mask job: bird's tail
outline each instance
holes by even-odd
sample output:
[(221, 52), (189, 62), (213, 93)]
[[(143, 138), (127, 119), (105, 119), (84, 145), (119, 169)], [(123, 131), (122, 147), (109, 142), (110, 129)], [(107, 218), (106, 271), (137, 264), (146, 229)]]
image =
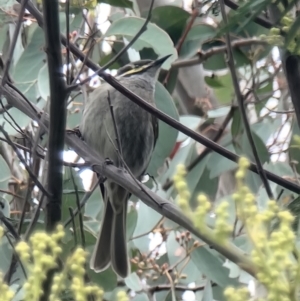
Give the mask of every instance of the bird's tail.
[[(126, 227), (127, 207), (128, 192), (121, 187), (113, 183), (110, 183), (111, 192), (105, 200), (106, 206), (101, 229), (94, 250), (89, 266), (97, 272), (105, 270), (109, 265), (111, 263), (113, 270), (119, 275), (124, 278), (129, 274), (129, 268), (127, 252)], [(111, 203), (110, 197), (114, 199)]]

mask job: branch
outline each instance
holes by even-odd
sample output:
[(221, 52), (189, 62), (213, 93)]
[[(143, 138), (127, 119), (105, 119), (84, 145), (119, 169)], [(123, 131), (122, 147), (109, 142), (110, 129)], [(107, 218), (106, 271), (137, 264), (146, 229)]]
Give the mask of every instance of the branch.
[(8, 72), (9, 72), (10, 65), (12, 61), (13, 56), (15, 47), (19, 34), (19, 33), (23, 19), (26, 5), (27, 5), (28, 0), (21, 0), (21, 4), (19, 13), (18, 14), (18, 18), (13, 36), (12, 41), (11, 41), (6, 62), (4, 66), (3, 75), (1, 83), (2, 85), (5, 84), (9, 76)]
[[(230, 33), (227, 30), (226, 34), (227, 54), (228, 64), (230, 71), (233, 84), (240, 112), (242, 116), (243, 121), (246, 134), (257, 166), (257, 170), (260, 177), (264, 185), (269, 198), (270, 199), (274, 199), (274, 197), (266, 175), (259, 157), (254, 140), (252, 134), (250, 125), (248, 120), (247, 113), (245, 108), (244, 99), (240, 89), (239, 82), (236, 72), (231, 43)], [(227, 23), (227, 17), (225, 5), (225, 0), (220, 0), (219, 3), (220, 3), (223, 20), (226, 27)]]
[[(178, 60), (172, 64), (172, 68), (176, 68), (187, 67), (203, 63), (203, 62), (214, 55), (228, 51), (227, 50), (227, 45), (223, 45), (225, 46), (213, 47), (206, 51), (199, 50), (196, 58), (189, 59), (183, 60)], [(246, 39), (240, 39), (232, 41), (231, 44), (232, 48), (237, 48), (246, 46), (259, 45), (268, 45), (267, 41), (260, 40), (256, 38), (250, 38)]]
[[(253, 19), (254, 22), (268, 29), (274, 27), (273, 23), (269, 21), (269, 20), (262, 16), (258, 16)], [(224, 0), (225, 5), (234, 10), (238, 10), (239, 7), (240, 6), (231, 0)]]
[(66, 102), (67, 98), (66, 87), (62, 66), (61, 47), (60, 36), (59, 19), (58, 0), (43, 0), (43, 8), (45, 24), (44, 25), (46, 50), (48, 65), (50, 92), (50, 122), (48, 146), (48, 165), (47, 184), (49, 192), (51, 196), (47, 196), (46, 209), (46, 229), (51, 230), (55, 227), (55, 224), (61, 220), (61, 208), (63, 183), (63, 161), (62, 157), (64, 149), (64, 134), (66, 122)]
[[(164, 216), (168, 218), (189, 231), (205, 242), (209, 245), (213, 246), (213, 248), (224, 256), (238, 265), (250, 274), (255, 276), (256, 271), (250, 259), (241, 252), (237, 247), (230, 243), (223, 245), (216, 243), (209, 231), (204, 233), (200, 232), (195, 228), (190, 220), (172, 203), (164, 199), (157, 195), (145, 185), (141, 183), (137, 184), (135, 180), (123, 169), (118, 168), (110, 164), (108, 166), (104, 158), (100, 158), (99, 154), (86, 145), (77, 135), (70, 133), (66, 134), (66, 143), (78, 153), (86, 162), (92, 166), (94, 171), (103, 176), (113, 180), (113, 181), (127, 190), (142, 200), (145, 204)], [(18, 109), (22, 109), (27, 112), (32, 119), (36, 120), (45, 131), (48, 131), (49, 122), (46, 112), (44, 117), (40, 119), (41, 112), (37, 107), (34, 111), (27, 104), (16, 92), (7, 85), (3, 87), (0, 86), (0, 90), (6, 98), (9, 103)], [(40, 112), (39, 116), (36, 114), (36, 110)]]

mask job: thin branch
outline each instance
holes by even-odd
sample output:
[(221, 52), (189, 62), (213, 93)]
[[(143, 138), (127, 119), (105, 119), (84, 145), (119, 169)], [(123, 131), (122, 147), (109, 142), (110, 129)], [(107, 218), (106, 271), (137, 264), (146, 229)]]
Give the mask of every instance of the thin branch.
[[(71, 178), (75, 192), (76, 202), (77, 207), (78, 211), (79, 219), (79, 223), (81, 238), (81, 243), (84, 248), (85, 246), (85, 239), (84, 230), (83, 219), (81, 210), (80, 205), (79, 195), (78, 192), (78, 188), (73, 175), (72, 169), (70, 167), (70, 172)], [(71, 219), (72, 217), (75, 221), (75, 216), (71, 208)], [(74, 230), (75, 232), (75, 229)]]
[[(47, 55), (50, 90), (50, 121), (48, 145), (48, 163), (47, 184), (51, 197), (47, 196), (45, 222), (47, 230), (53, 230), (55, 226), (61, 219), (61, 210), (63, 182), (63, 161), (62, 156), (64, 149), (64, 134), (66, 123), (66, 103), (68, 94), (66, 91), (66, 85), (62, 67), (61, 44), (60, 38), (59, 15), (59, 7), (58, 0), (43, 0), (43, 4), (45, 40), (45, 47)], [(68, 41), (69, 37), (66, 40), (66, 46), (69, 42)]]
[[(198, 142), (211, 149), (220, 155), (234, 162), (238, 162), (239, 156), (229, 151), (225, 148), (212, 141), (208, 138), (185, 126), (173, 118), (162, 112), (158, 109), (150, 105), (144, 100), (123, 86), (113, 77), (108, 74), (104, 73), (103, 77), (104, 77), (119, 91), (131, 100), (143, 108), (148, 112), (152, 114), (172, 127), (178, 130)], [(46, 119), (44, 123), (41, 122), (40, 117), (42, 114), (41, 110), (37, 107), (33, 110), (28, 105), (13, 89), (6, 85), (2, 88), (0, 84), (0, 91), (6, 98), (9, 103), (20, 110), (25, 114), (35, 120), (47, 131), (49, 123)], [(300, 192), (300, 186), (293, 182), (285, 179), (271, 172), (264, 170), (268, 179), (281, 186), (289, 190), (299, 194)], [(258, 173), (258, 169), (255, 163), (250, 163), (249, 170)], [(93, 64), (89, 59), (86, 63)], [(69, 140), (67, 138), (67, 145)], [(77, 153), (81, 156), (83, 154)]]
[[(274, 200), (274, 197), (266, 175), (262, 166), (256, 147), (255, 142), (253, 138), (250, 125), (248, 119), (246, 110), (244, 104), (244, 98), (241, 92), (237, 75), (236, 73), (231, 42), (230, 34), (227, 30), (226, 34), (227, 56), (228, 64), (231, 74), (233, 84), (239, 108), (242, 118), (249, 143), (257, 166), (257, 170), (260, 177), (264, 185), (269, 198)], [(224, 0), (219, 0), (220, 5), (223, 19), (226, 27), (227, 24), (227, 17), (225, 5)]]
[[(254, 22), (268, 29), (272, 29), (270, 28), (274, 27), (273, 23), (264, 17), (262, 16), (258, 16), (253, 19)], [(239, 6), (239, 5), (234, 2), (235, 1), (229, 0), (224, 0), (225, 5), (234, 10), (238, 10)]]
[[(79, 207), (77, 204), (77, 208), (75, 208), (72, 212), (73, 216), (75, 217), (80, 211), (86, 203), (95, 190), (98, 186), (101, 180), (100, 177), (96, 183), (95, 183), (90, 191), (86, 192), (79, 204)], [(72, 218), (70, 217), (69, 219), (65, 221), (64, 225), (65, 229), (72, 221)]]
[(3, 75), (1, 83), (1, 85), (3, 85), (7, 82), (9, 69), (11, 64), (16, 44), (19, 34), (20, 30), (23, 20), (25, 10), (28, 0), (21, 0), (21, 4), (20, 9), (18, 13), (18, 18), (13, 36), (12, 40), (11, 41), (8, 53), (8, 56), (4, 66)]
[(36, 186), (48, 196), (50, 196), (50, 194), (49, 193), (39, 181), (30, 168), (27, 163), (24, 159), (22, 155), (18, 149), (11, 140), (8, 134), (1, 125), (0, 127), (0, 131), (4, 136), (8, 143), (13, 149), (14, 151), (17, 155), (20, 161), (22, 162), (31, 178), (34, 182)]
[(70, 72), (69, 68), (70, 60), (70, 51), (69, 47), (70, 31), (70, 24), (69, 20), (70, 14), (70, 1), (68, 0), (66, 0), (65, 6), (66, 5), (65, 9), (66, 23), (66, 35), (67, 39), (66, 52), (66, 59), (67, 71), (66, 76), (67, 84), (70, 84)]
[[(225, 44), (224, 46), (212, 47), (209, 50), (205, 51), (199, 50), (196, 58), (194, 58), (183, 60), (178, 60), (172, 64), (172, 68), (177, 68), (193, 66), (202, 63), (214, 55), (226, 52), (227, 51), (227, 47)], [(231, 44), (232, 48), (236, 48), (255, 45), (267, 45), (269, 44), (265, 41), (255, 38), (248, 38), (246, 39), (238, 39), (231, 42)]]
[(34, 229), (34, 227), (36, 224), (38, 220), (40, 213), (41, 208), (44, 201), (45, 194), (42, 194), (41, 199), (39, 201), (38, 205), (35, 210), (33, 217), (32, 217), (29, 225), (24, 236), (24, 240), (27, 241), (31, 234)]
[[(226, 128), (233, 116), (234, 110), (235, 110), (234, 106), (232, 106), (226, 117), (223, 122), (218, 131), (215, 135), (212, 140), (213, 142), (217, 142), (222, 136)], [(212, 152), (212, 149), (206, 147), (186, 168), (187, 172), (189, 172), (203, 160), (208, 154)], [(174, 184), (173, 180), (169, 179), (162, 187), (162, 189), (167, 190)]]
[[(245, 270), (252, 275), (256, 274), (255, 268), (250, 259), (242, 254), (240, 250), (230, 243), (224, 245), (220, 245), (212, 239), (208, 232), (203, 233), (198, 231), (177, 207), (173, 204), (157, 195), (142, 183), (143, 191), (136, 183), (127, 172), (110, 164), (106, 165), (104, 158), (100, 158), (99, 154), (87, 146), (77, 135), (69, 132), (66, 138), (66, 143), (88, 163), (93, 166), (94, 171), (101, 175), (110, 179), (141, 199), (144, 203), (162, 215), (168, 218), (186, 229), (201, 239), (220, 253), (227, 258), (240, 266)], [(19, 96), (11, 88), (8, 92), (9, 87), (5, 85), (4, 87), (0, 87), (1, 91), (6, 97), (8, 102), (15, 107), (23, 110), (29, 114), (29, 116), (38, 121), (40, 126), (47, 130), (48, 125), (47, 118), (45, 118), (43, 124), (41, 121), (36, 115), (24, 102), (22, 98), (18, 99)], [(178, 123), (183, 131), (188, 132), (189, 135), (195, 137), (199, 142), (207, 141), (199, 134)], [(299, 186), (293, 183), (286, 181), (290, 185), (292, 184), (299, 192)], [(282, 180), (282, 178), (270, 173), (272, 177)], [(238, 159), (239, 157), (227, 151), (226, 152), (228, 153)], [(160, 116), (162, 114), (158, 109)], [(154, 198), (156, 202), (152, 202)]]
[[(184, 42), (194, 23), (199, 14), (199, 12), (198, 8), (194, 8), (191, 15), (189, 22), (185, 28), (185, 29), (176, 46), (176, 50), (178, 54), (179, 55)], [(163, 82), (164, 85), (167, 85), (171, 72), (172, 68), (169, 69), (167, 73)]]
[[(191, 291), (195, 292), (199, 291), (204, 290), (205, 286), (206, 285), (201, 285), (193, 287), (182, 286), (180, 285), (175, 285), (175, 290), (178, 291), (184, 292), (187, 291)], [(148, 289), (151, 294), (155, 293), (156, 292), (162, 291), (169, 290), (171, 289), (171, 285), (167, 284), (163, 284), (161, 285), (153, 286)], [(217, 286), (217, 284), (216, 283), (212, 283), (212, 286)]]

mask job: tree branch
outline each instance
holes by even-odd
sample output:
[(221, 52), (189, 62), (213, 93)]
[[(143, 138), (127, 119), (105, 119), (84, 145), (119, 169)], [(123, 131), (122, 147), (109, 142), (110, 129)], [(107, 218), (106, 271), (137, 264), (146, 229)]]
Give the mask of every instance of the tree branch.
[[(228, 63), (235, 92), (239, 108), (242, 118), (246, 134), (257, 166), (257, 170), (260, 177), (264, 185), (269, 198), (274, 200), (274, 197), (260, 159), (258, 153), (252, 134), (250, 125), (248, 119), (246, 110), (244, 104), (244, 98), (242, 94), (240, 89), (239, 82), (236, 72), (231, 44), (231, 40), (229, 32), (226, 32), (227, 55)], [(225, 0), (220, 0), (219, 3), (220, 3), (223, 20), (226, 27), (227, 23), (227, 16), (225, 6)]]
[[(159, 213), (173, 221), (189, 231), (205, 242), (219, 252), (224, 256), (238, 265), (250, 274), (255, 276), (256, 271), (250, 259), (241, 252), (237, 247), (230, 243), (223, 245), (216, 243), (211, 233), (207, 231), (204, 233), (198, 231), (193, 225), (189, 219), (185, 217), (183, 213), (172, 203), (164, 199), (157, 195), (145, 185), (141, 183), (137, 184), (135, 180), (123, 169), (118, 168), (111, 164), (107, 165), (104, 158), (100, 158), (99, 154), (90, 148), (75, 134), (70, 133), (66, 135), (66, 143), (86, 161), (93, 169), (97, 173), (111, 179), (116, 183), (124, 188), (139, 198), (148, 206), (152, 208)], [(28, 113), (30, 117), (37, 121), (44, 130), (48, 131), (49, 121), (47, 115), (42, 118), (40, 118), (41, 113), (37, 116), (35, 112), (38, 108), (36, 110), (32, 110), (22, 98), (18, 96), (16, 92), (5, 84), (4, 88), (0, 86), (0, 90), (6, 98), (9, 103), (18, 109), (22, 109)]]
[(67, 98), (66, 87), (62, 66), (60, 34), (58, 4), (58, 0), (43, 0), (44, 24), (46, 50), (48, 65), (50, 92), (50, 121), (48, 147), (48, 167), (47, 182), (48, 190), (51, 196), (47, 197), (46, 206), (46, 229), (50, 230), (54, 229), (56, 223), (60, 221), (61, 217), (61, 213), (63, 170), (64, 133), (66, 122), (66, 102)]

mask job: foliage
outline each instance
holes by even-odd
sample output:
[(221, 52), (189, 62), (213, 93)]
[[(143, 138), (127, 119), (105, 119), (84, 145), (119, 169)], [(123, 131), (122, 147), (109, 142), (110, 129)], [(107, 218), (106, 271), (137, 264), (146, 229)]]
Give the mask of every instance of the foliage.
[[(106, 300), (162, 301), (189, 300), (250, 300), (247, 284), (255, 284), (254, 296), (263, 300), (298, 300), (299, 256), (299, 192), (300, 152), (292, 137), (300, 132), (289, 94), (293, 86), (286, 82), (282, 60), (275, 45), (293, 55), (299, 54), (299, 16), (293, 16), (293, 1), (248, 0), (236, 2), (238, 9), (233, 9), (232, 1), (226, 1), (228, 22), (223, 21), (220, 8), (221, 1), (198, 1), (200, 5), (186, 8), (181, 1), (156, 2), (146, 29), (126, 52), (111, 64), (106, 71), (114, 75), (117, 69), (132, 61), (140, 59), (155, 59), (167, 54), (173, 54), (164, 64), (156, 86), (155, 97), (157, 108), (186, 127), (214, 140), (218, 144), (208, 150), (184, 134), (163, 122), (159, 121), (159, 137), (147, 172), (150, 176), (146, 185), (159, 196), (176, 204), (202, 234), (211, 241), (209, 245), (198, 237), (150, 208), (134, 195), (130, 200), (126, 227), (132, 273), (124, 280), (119, 280), (110, 267), (101, 273), (96, 273), (87, 266), (100, 226), (104, 207), (99, 189), (91, 191), (91, 176), (81, 159), (66, 146), (64, 155), (62, 221), (65, 230), (52, 234), (33, 234), (45, 227), (45, 206), (43, 193), (39, 190), (2, 133), (0, 135), (0, 217), (4, 231), (0, 247), (0, 270), (6, 283), (0, 283), (0, 295), (9, 300), (38, 300), (42, 283), (48, 270), (64, 266), (54, 278), (51, 300), (83, 300), (92, 293)], [(59, 5), (60, 31), (93, 62), (102, 66), (112, 59), (122, 48), (135, 38), (148, 16), (149, 8), (138, 0), (107, 0), (103, 1), (70, 1), (70, 12), (66, 14), (68, 1)], [(17, 25), (20, 5), (11, 0), (0, 0), (0, 85), (10, 85), (32, 104), (46, 111), (50, 93), (48, 67), (45, 49), (45, 34), (34, 14), (25, 13), (15, 47), (11, 53), (13, 35)], [(45, 177), (48, 136), (25, 114), (14, 107), (7, 106), (8, 100), (1, 94), (0, 121), (37, 179), (46, 187)], [(68, 99), (67, 114), (67, 128), (72, 129), (79, 124), (88, 94), (100, 81), (96, 77), (72, 91)], [(65, 75), (71, 85), (78, 83), (93, 73), (66, 46), (62, 50)], [(234, 79), (228, 68), (226, 33), (230, 34), (234, 65), (254, 145), (249, 142), (249, 135), (241, 109), (237, 105), (237, 96)], [(264, 169), (281, 180), (269, 180), (269, 191), (262, 183), (263, 172), (256, 174), (245, 158), (252, 162), (261, 164)], [(8, 84), (1, 79), (9, 54), (13, 54), (9, 71), (12, 81)], [(244, 156), (240, 165), (220, 154), (220, 146), (234, 155)], [(264, 12), (273, 5), (279, 10), (278, 22), (266, 18)], [(236, 251), (246, 254), (253, 266), (240, 264)], [(18, 253), (24, 267), (15, 258), (15, 249)], [(37, 6), (42, 12), (42, 1), (37, 1)], [(97, 286), (91, 286), (92, 281), (103, 290), (103, 296)], [(258, 154), (258, 160), (253, 153), (253, 146)]]

